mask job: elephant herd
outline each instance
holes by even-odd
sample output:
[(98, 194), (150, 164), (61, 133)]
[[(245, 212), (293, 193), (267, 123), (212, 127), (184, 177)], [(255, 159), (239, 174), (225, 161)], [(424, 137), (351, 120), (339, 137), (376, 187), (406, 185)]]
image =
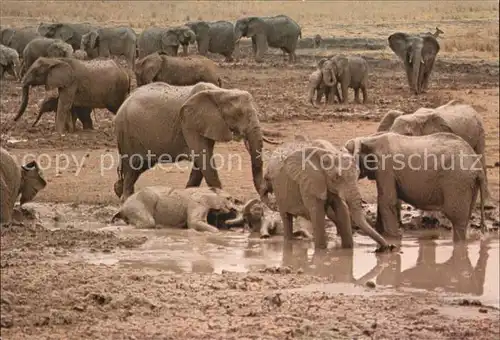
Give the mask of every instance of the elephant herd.
[[(178, 27), (145, 29), (138, 37), (131, 28), (97, 28), (87, 24), (40, 24), (36, 33), (44, 36), (22, 44), (20, 37), (29, 36), (31, 31), (14, 30), (8, 45), (23, 52), (22, 103), (15, 121), (25, 112), (31, 85), (58, 89), (58, 97), (49, 97), (42, 102), (41, 110), (56, 110), (56, 132), (74, 131), (77, 118), (85, 128), (93, 128), (90, 112), (94, 108), (106, 108), (115, 115), (113, 122), (120, 159), (114, 191), (123, 205), (115, 216), (137, 225), (150, 227), (170, 222), (204, 231), (218, 231), (205, 221), (211, 209), (227, 213), (236, 208), (228, 202), (230, 195), (222, 191), (222, 184), (212, 160), (215, 143), (242, 139), (249, 154), (253, 183), (259, 198), (245, 205), (238, 217), (227, 218), (227, 224), (248, 223), (268, 237), (267, 229), (281, 229), (286, 241), (307, 233), (293, 233), (294, 218), (301, 217), (310, 222), (315, 249), (326, 249), (325, 216), (335, 223), (343, 248), (353, 248), (353, 224), (378, 243), (380, 251), (395, 249), (384, 237), (400, 237), (400, 202), (404, 201), (422, 210), (438, 210), (443, 212), (453, 224), (453, 241), (465, 241), (467, 226), (479, 192), (483, 233), (485, 229), (484, 209), (493, 206), (487, 186), (484, 146), (485, 134), (481, 119), (471, 106), (449, 103), (436, 109), (422, 108), (411, 114), (392, 111), (387, 114), (374, 135), (354, 138), (338, 148), (324, 139), (312, 140), (306, 137), (283, 143), (267, 139), (259, 121), (259, 109), (252, 95), (243, 89), (224, 89), (215, 63), (205, 57), (177, 57), (178, 46), (182, 44), (185, 53), (189, 43), (197, 42), (199, 54), (220, 53), (229, 61), (241, 37), (251, 37), (255, 61), (261, 61), (267, 46), (281, 48), (293, 63), (298, 39), (302, 35), (300, 26), (286, 15), (271, 17), (249, 17), (230, 22), (190, 22)], [(348, 88), (354, 88), (356, 102), (360, 102), (360, 89), (367, 102), (368, 65), (363, 57), (337, 55), (319, 61), (318, 68), (309, 78), (309, 102), (316, 107), (324, 94), (328, 103), (347, 101)], [(432, 34), (414, 35), (398, 32), (388, 36), (389, 46), (404, 63), (410, 89), (417, 94), (426, 92), (439, 44)], [(6, 160), (10, 155), (2, 148), (2, 223), (10, 223), (14, 200), (21, 194), (21, 203), (31, 200), (46, 184), (36, 162), (21, 166)], [(194, 163), (184, 191), (167, 187), (145, 188), (135, 193), (134, 186), (140, 175), (156, 164), (178, 162), (188, 159)], [(66, 44), (73, 50), (81, 48), (89, 59), (99, 56), (124, 55), (134, 71), (138, 87), (131, 91), (131, 76), (127, 70), (110, 59), (81, 60), (68, 56), (56, 57), (46, 54), (54, 44)], [(377, 182), (377, 221), (374, 229), (366, 220), (357, 180), (364, 177)], [(417, 154), (421, 167), (423, 158), (429, 151), (437, 158), (416, 171), (408, 159)], [(264, 168), (264, 143), (278, 144)], [(45, 52), (34, 60), (30, 54), (36, 47)], [(403, 155), (398, 168), (390, 155)], [(476, 155), (479, 161), (473, 158), (461, 159), (462, 155)], [(209, 189), (199, 188), (204, 178)], [(462, 167), (448, 167), (461, 161)]]

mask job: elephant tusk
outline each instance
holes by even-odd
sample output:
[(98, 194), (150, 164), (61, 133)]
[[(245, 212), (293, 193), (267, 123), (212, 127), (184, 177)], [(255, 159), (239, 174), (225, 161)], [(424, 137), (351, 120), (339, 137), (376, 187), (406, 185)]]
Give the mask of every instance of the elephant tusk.
[(267, 138), (267, 137), (264, 136), (262, 137), (264, 141), (270, 144), (275, 145), (279, 145), (283, 143), (280, 141), (274, 141), (272, 140)]

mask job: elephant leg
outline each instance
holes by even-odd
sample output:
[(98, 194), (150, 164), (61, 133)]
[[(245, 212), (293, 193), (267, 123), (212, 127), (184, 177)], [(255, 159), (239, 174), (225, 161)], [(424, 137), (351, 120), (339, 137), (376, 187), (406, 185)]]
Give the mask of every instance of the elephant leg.
[(363, 104), (366, 104), (368, 99), (367, 92), (366, 84), (362, 84), (361, 87), (363, 98)]
[(84, 130), (93, 130), (93, 122), (91, 116), (92, 108), (82, 107), (73, 108), (78, 118), (82, 124)]
[[(349, 209), (346, 203), (339, 197), (335, 196), (332, 201), (332, 207), (335, 213), (334, 221), (336, 225), (338, 234), (340, 235), (342, 248), (353, 248), (352, 226)], [(329, 213), (327, 209), (327, 214)]]
[(264, 56), (267, 49), (267, 37), (264, 35), (257, 35), (256, 38), (256, 43), (257, 51), (255, 56), (255, 60), (258, 64), (264, 61)]
[(222, 188), (222, 186), (218, 174), (217, 170), (213, 167), (211, 163), (213, 162), (212, 158), (215, 141), (205, 138), (204, 137), (202, 141), (198, 140), (192, 142), (193, 146), (191, 149), (195, 153), (194, 160), (197, 169), (201, 171), (206, 182), (209, 187)]
[(349, 83), (346, 81), (345, 81), (341, 83), (342, 99), (341, 103), (348, 103), (348, 89)]
[(309, 213), (311, 223), (313, 227), (313, 233), (315, 249), (326, 249), (328, 241), (327, 239), (325, 227), (326, 203), (323, 201), (315, 197), (303, 197), (304, 203)]
[(252, 45), (253, 56), (255, 59), (257, 52), (257, 40), (255, 36), (253, 36), (251, 37)]
[(413, 91), (414, 86), (413, 85), (412, 70), (412, 66), (410, 65), (405, 65), (405, 70), (407, 77), (408, 84), (411, 91)]
[(216, 233), (220, 231), (217, 228), (211, 225), (206, 222), (208, 211), (209, 210), (204, 207), (197, 206), (193, 208), (188, 206), (187, 215), (187, 226), (189, 229), (193, 229), (200, 232), (209, 232)]
[[(122, 192), (120, 198), (121, 202), (123, 202), (130, 196), (134, 193), (134, 186), (136, 182), (142, 173), (148, 169), (145, 167), (140, 167), (136, 166), (136, 164), (132, 167), (128, 159), (120, 161), (122, 177), (118, 179), (116, 183), (114, 188), (120, 187)], [(115, 192), (118, 196), (119, 192), (115, 189)]]
[(361, 102), (359, 97), (360, 91), (360, 90), (357, 86), (355, 89), (354, 87), (355, 101), (358, 104), (362, 103)]
[(286, 212), (281, 212), (280, 210), (280, 215), (282, 220), (284, 236), (285, 241), (286, 240), (292, 240), (293, 238), (293, 216), (290, 214)]
[[(342, 97), (341, 99), (340, 92), (338, 90), (338, 86), (337, 84), (333, 86), (332, 89), (338, 101), (338, 103), (341, 103), (342, 101)], [(333, 101), (333, 98), (332, 99)]]
[(392, 177), (392, 173), (384, 173), (381, 171), (377, 176), (376, 182), (377, 184), (377, 210), (378, 212), (376, 229), (380, 234), (384, 234), (390, 237), (400, 237), (399, 228), (400, 221), (398, 218), (398, 200), (395, 180)]
[(333, 105), (335, 101), (336, 94), (335, 89), (334, 87), (329, 87), (326, 89), (327, 99), (327, 103)]
[(60, 134), (67, 132), (73, 132), (73, 128), (71, 120), (71, 111), (75, 96), (76, 92), (76, 86), (71, 86), (71, 87), (59, 89), (59, 94), (58, 105), (56, 115), (56, 131)]
[(182, 44), (183, 51), (183, 55), (186, 56), (188, 55), (188, 45), (186, 44)]
[(191, 187), (198, 187), (200, 186), (203, 179), (203, 174), (201, 170), (200, 171), (200, 167), (194, 164), (194, 165), (191, 171), (188, 181), (186, 185), (186, 188)]
[(316, 91), (316, 105), (320, 105), (322, 97), (323, 97), (324, 92), (324, 88), (317, 88)]

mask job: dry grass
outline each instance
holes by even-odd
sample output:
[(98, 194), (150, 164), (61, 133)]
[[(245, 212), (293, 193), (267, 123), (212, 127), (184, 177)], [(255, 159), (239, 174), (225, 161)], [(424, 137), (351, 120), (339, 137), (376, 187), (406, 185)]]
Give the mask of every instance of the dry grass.
[(233, 21), (240, 17), (250, 15), (268, 15), (285, 14), (291, 16), (302, 26), (303, 36), (311, 36), (317, 33), (323, 35), (381, 37), (397, 30), (419, 32), (433, 31), (437, 25), (446, 32), (440, 39), (444, 52), (476, 51), (498, 56), (498, 26), (499, 6), (498, 1), (379, 1), (375, 2), (361, 1), (333, 1), (329, 2), (309, 1), (241, 1), (233, 2), (211, 1), (164, 1), (160, 2), (140, 1), (89, 1), (71, 0), (69, 1), (2, 1), (1, 12), (1, 24), (14, 26), (35, 25), (43, 21), (85, 21), (107, 26), (128, 25), (139, 31), (150, 26), (167, 26), (178, 25), (190, 20), (228, 20)]

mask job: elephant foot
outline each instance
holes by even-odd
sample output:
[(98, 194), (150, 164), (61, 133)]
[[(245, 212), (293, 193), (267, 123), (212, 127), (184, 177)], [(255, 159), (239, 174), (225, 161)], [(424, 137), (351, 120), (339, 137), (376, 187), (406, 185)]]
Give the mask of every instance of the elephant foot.
[(293, 233), (293, 238), (296, 239), (312, 239), (312, 235), (311, 235), (307, 232), (303, 230), (299, 230), (294, 232)]
[(393, 244), (387, 244), (389, 245), (382, 246), (382, 245), (378, 247), (375, 251), (375, 253), (386, 253), (391, 252), (398, 248)]

